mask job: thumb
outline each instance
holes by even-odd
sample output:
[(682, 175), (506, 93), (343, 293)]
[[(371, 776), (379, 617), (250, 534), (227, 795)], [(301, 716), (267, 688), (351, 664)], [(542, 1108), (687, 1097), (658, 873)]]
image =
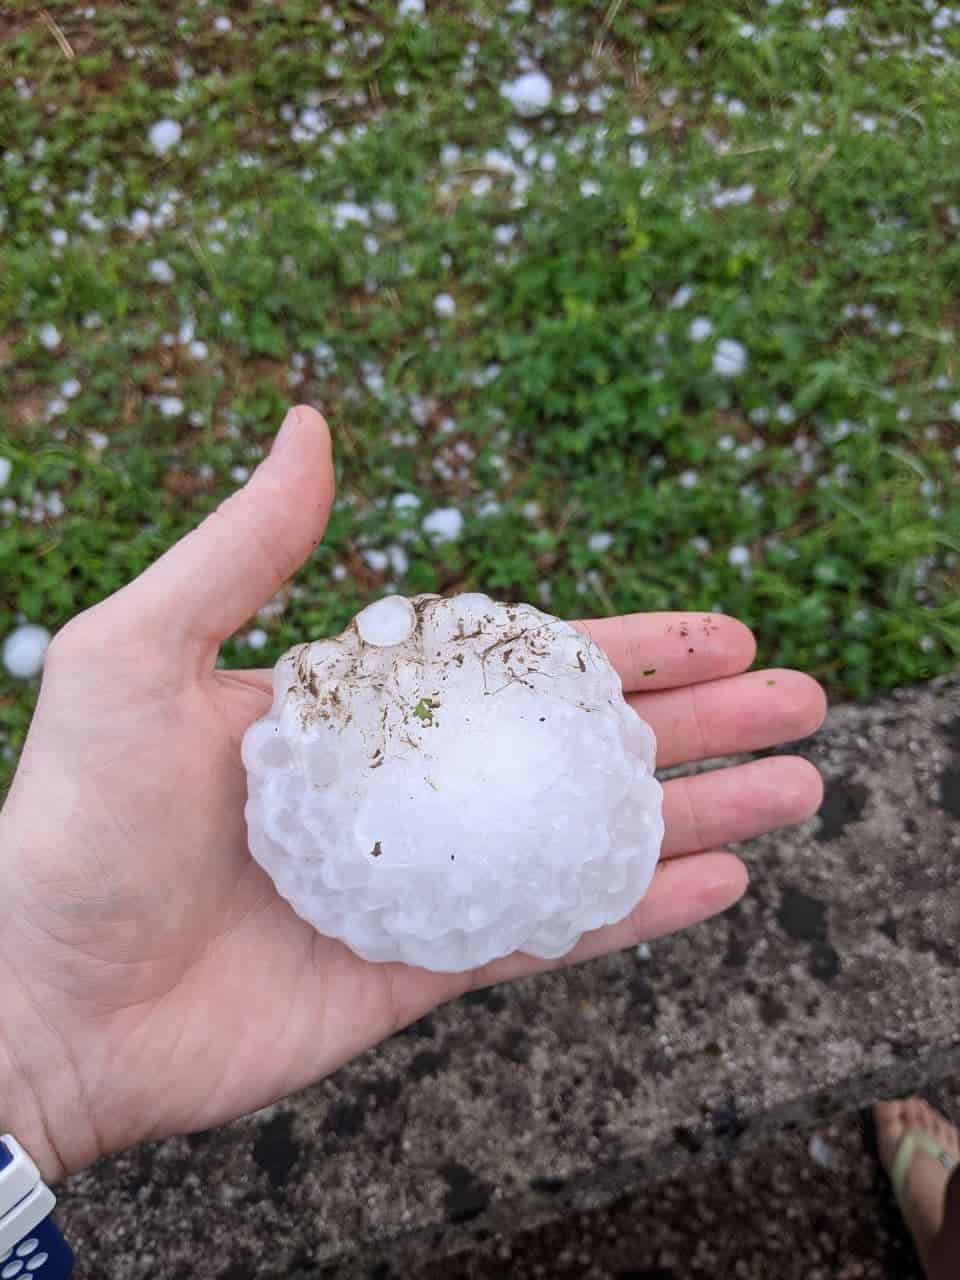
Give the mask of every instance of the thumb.
[(214, 651), (276, 593), (280, 586), (299, 569), (324, 534), (335, 492), (330, 437), (325, 419), (313, 409), (303, 405), (289, 409), (269, 454), (245, 484), (118, 595), (128, 607), (135, 607), (139, 618), (162, 635), (176, 634), (189, 648)]

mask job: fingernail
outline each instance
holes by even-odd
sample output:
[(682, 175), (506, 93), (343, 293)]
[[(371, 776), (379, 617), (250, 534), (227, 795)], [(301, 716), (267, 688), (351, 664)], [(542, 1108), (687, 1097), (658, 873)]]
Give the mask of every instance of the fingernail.
[(295, 433), (300, 421), (296, 408), (291, 408), (287, 413), (275, 438), (269, 456), (273, 457), (278, 454), (288, 446)]

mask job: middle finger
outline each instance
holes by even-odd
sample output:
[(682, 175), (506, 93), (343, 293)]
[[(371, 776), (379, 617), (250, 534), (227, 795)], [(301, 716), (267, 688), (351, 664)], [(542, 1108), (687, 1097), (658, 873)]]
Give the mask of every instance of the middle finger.
[(797, 671), (776, 669), (758, 671), (676, 689), (629, 695), (628, 701), (657, 734), (657, 764), (658, 768), (715, 757), (754, 751), (806, 737), (822, 724), (826, 711), (825, 695), (815, 680)]

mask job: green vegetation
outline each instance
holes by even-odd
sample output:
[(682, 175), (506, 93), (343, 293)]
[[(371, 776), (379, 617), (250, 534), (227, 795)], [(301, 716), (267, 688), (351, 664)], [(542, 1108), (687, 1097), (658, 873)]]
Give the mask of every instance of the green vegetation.
[[(821, 4), (434, 3), (420, 16), (398, 17), (398, 4), (96, 2), (13, 10), (0, 25), (0, 454), (13, 464), (0, 506), (0, 637), (22, 617), (52, 629), (127, 581), (216, 504), (260, 457), (291, 398), (313, 401), (328, 415), (336, 440), (340, 493), (328, 536), (289, 594), (223, 652), (227, 665), (270, 664), (293, 640), (334, 629), (390, 582), (405, 593), (479, 588), (572, 615), (677, 607), (725, 609), (756, 628), (762, 662), (804, 666), (841, 695), (863, 696), (951, 668), (960, 652), (960, 352), (960, 27), (938, 6), (880, 0), (830, 12)], [(31, 687), (0, 674), (0, 734), (12, 759), (29, 718)], [(499, 90), (532, 65), (552, 81), (550, 108), (525, 120)], [(434, 508), (459, 511), (463, 530), (445, 541), (421, 528)], [(174, 121), (182, 137), (160, 154), (150, 129)]]

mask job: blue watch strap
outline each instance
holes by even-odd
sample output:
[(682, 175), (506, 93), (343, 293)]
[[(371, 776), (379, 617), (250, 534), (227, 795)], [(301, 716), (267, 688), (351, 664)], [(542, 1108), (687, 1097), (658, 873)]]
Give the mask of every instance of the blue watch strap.
[(54, 1195), (43, 1182), (34, 1163), (11, 1135), (3, 1135), (0, 1139), (0, 1280), (65, 1280), (72, 1275), (74, 1259), (71, 1251), (53, 1221)]

